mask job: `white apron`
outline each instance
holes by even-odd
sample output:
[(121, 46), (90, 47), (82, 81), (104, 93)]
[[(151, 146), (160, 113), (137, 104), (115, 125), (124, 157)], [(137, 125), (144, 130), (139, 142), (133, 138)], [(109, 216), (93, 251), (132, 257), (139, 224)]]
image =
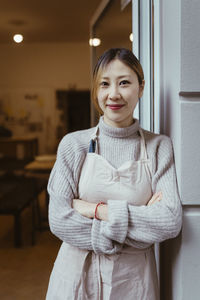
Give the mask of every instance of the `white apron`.
[[(50, 280), (46, 299), (49, 300), (140, 300), (158, 300), (158, 284), (154, 252), (153, 247), (145, 249), (138, 249), (125, 245), (119, 253), (112, 255), (100, 255), (96, 254), (92, 251), (82, 250), (72, 246), (63, 242), (54, 265)], [(151, 183), (150, 162), (147, 156), (145, 142), (142, 130), (140, 128), (141, 143), (140, 160), (136, 161), (127, 161), (120, 167), (116, 169), (106, 160), (98, 154), (97, 136), (98, 126), (93, 136), (90, 152), (87, 155), (81, 172), (79, 184), (79, 198), (97, 203), (100, 201), (106, 202), (110, 199), (125, 200), (131, 205), (146, 205), (152, 196)]]

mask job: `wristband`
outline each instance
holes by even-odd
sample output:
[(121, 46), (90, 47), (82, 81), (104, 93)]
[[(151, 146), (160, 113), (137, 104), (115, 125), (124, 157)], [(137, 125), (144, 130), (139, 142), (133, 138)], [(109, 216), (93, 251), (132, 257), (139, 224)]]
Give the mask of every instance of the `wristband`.
[(97, 216), (97, 210), (100, 205), (105, 205), (105, 203), (104, 202), (100, 202), (96, 205), (95, 210), (95, 219), (100, 220)]

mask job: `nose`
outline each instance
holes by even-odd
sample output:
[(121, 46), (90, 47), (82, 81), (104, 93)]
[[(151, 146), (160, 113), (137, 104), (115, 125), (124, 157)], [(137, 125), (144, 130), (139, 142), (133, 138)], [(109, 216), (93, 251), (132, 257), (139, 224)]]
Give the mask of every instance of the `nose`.
[(108, 95), (110, 100), (117, 100), (121, 97), (118, 89), (118, 86), (114, 85), (111, 85), (109, 91), (109, 95)]

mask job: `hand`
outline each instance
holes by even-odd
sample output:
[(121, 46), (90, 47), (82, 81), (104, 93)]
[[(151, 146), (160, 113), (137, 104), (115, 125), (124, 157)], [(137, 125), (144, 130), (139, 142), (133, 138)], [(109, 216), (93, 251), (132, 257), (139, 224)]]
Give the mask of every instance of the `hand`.
[(148, 206), (160, 201), (162, 198), (162, 192), (158, 192), (154, 194), (147, 204), (147, 206)]
[(87, 217), (88, 218), (94, 218), (95, 214), (95, 209), (96, 205), (95, 203), (91, 203), (80, 199), (73, 199), (73, 208), (83, 216)]

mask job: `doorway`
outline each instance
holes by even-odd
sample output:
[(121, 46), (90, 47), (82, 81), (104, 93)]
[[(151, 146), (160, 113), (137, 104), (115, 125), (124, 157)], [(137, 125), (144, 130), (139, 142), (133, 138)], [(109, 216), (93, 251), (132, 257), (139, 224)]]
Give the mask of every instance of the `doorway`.
[(57, 104), (57, 108), (60, 112), (59, 117), (59, 123), (57, 127), (57, 139), (59, 140), (66, 134), (75, 131), (86, 129), (90, 127), (90, 90), (57, 90), (56, 93)]

